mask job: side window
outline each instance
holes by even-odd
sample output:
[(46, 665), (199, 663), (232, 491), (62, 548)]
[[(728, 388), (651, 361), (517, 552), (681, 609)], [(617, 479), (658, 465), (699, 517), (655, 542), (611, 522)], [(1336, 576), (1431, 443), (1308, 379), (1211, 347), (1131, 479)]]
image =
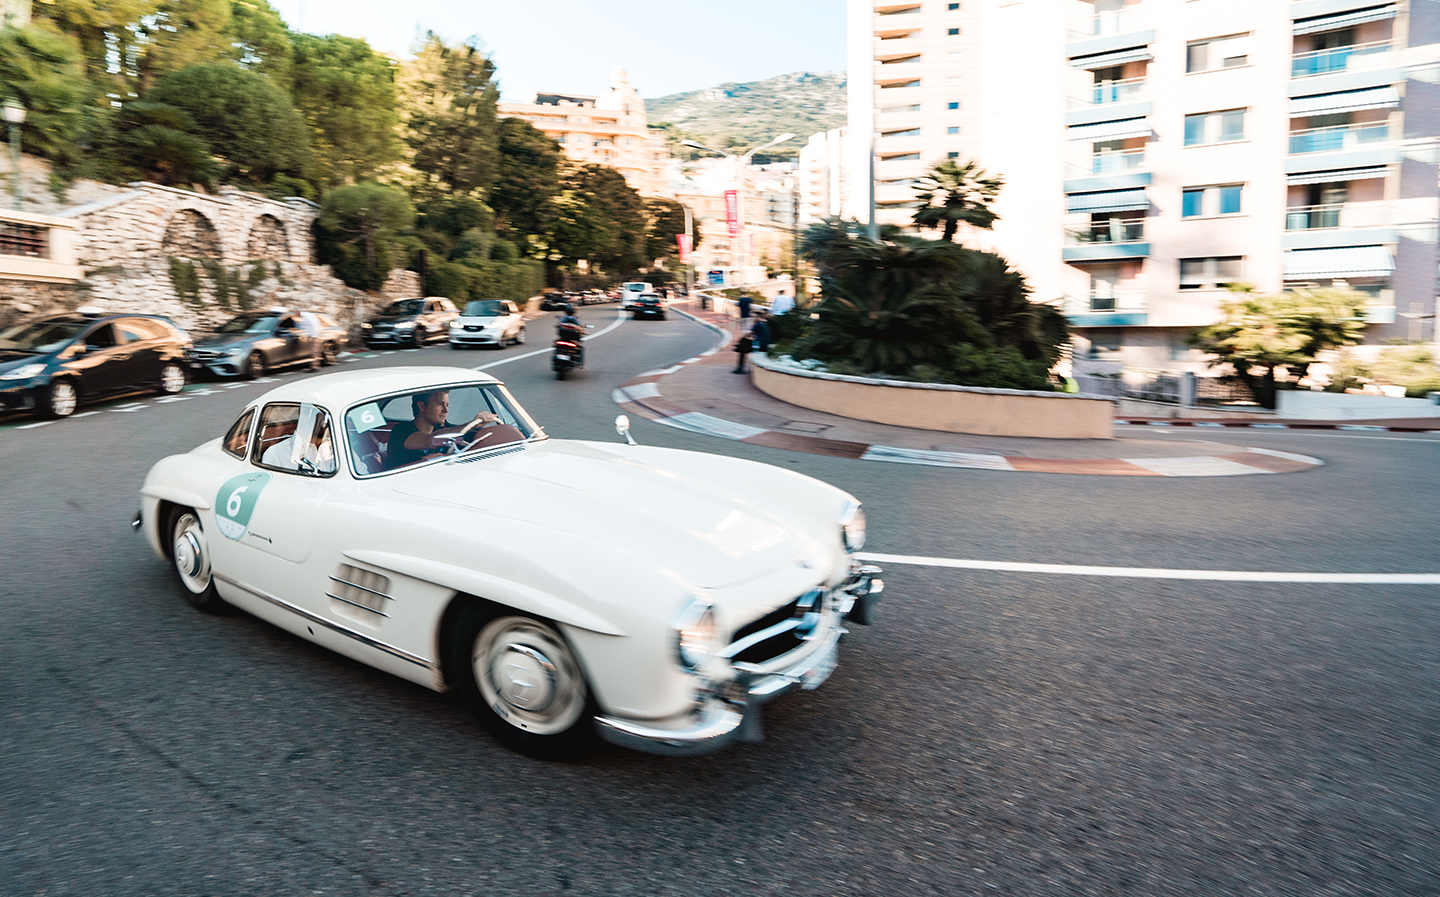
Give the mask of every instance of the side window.
[(118, 345), (115, 329), (112, 324), (107, 323), (99, 326), (92, 330), (84, 339), (85, 344), (90, 347), (101, 348), (110, 348)]
[(336, 470), (336, 459), (329, 416), (325, 411), (309, 404), (277, 403), (265, 406), (255, 435), (251, 461), (262, 468), (309, 476), (332, 476)]
[(146, 341), (159, 338), (163, 335), (158, 331), (158, 327), (150, 322), (143, 319), (133, 318), (126, 318), (117, 322), (117, 326), (125, 342), (129, 343)]
[(227, 453), (241, 459), (245, 457), (252, 424), (255, 414), (255, 409), (251, 408), (246, 410), (232, 426), (224, 438), (222, 446)]

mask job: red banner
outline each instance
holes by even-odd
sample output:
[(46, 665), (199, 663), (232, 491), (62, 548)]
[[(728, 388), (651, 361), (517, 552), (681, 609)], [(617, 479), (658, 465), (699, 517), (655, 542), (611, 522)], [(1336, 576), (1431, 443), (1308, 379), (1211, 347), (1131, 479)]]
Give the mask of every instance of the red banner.
[(734, 190), (730, 190), (725, 192), (725, 199), (729, 234), (733, 239), (739, 232), (739, 199), (738, 192)]
[(681, 264), (688, 264), (690, 254), (692, 251), (692, 237), (688, 234), (677, 234), (676, 237)]

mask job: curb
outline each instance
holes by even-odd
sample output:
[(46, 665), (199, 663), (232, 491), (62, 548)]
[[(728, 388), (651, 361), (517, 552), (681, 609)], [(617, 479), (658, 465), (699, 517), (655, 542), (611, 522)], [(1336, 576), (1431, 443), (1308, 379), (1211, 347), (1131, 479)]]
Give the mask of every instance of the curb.
[(1263, 429), (1329, 430), (1419, 433), (1440, 432), (1440, 418), (1431, 426), (1402, 426), (1304, 422), (1294, 423), (1167, 419), (1131, 418), (1114, 420), (1114, 424), (1132, 426)]
[(1309, 456), (1258, 448), (1239, 447), (1222, 455), (1170, 458), (1116, 459), (1054, 459), (924, 450), (843, 441), (765, 429), (726, 420), (680, 406), (662, 397), (658, 382), (689, 365), (705, 362), (730, 342), (731, 335), (714, 324), (685, 311), (673, 309), (724, 336), (720, 342), (707, 351), (664, 369), (649, 371), (628, 380), (612, 392), (612, 400), (624, 409), (661, 424), (695, 433), (791, 451), (862, 460), (979, 470), (1111, 476), (1199, 477), (1303, 472), (1324, 465), (1323, 461)]

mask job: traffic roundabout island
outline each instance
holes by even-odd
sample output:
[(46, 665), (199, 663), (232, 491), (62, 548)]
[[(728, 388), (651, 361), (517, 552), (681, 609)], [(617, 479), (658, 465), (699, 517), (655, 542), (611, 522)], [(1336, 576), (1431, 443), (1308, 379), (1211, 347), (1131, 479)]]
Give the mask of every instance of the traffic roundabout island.
[(974, 435), (1066, 439), (1113, 439), (1113, 402), (1105, 399), (1062, 393), (961, 386), (851, 376), (808, 370), (757, 355), (752, 358), (752, 383), (757, 389), (778, 400), (804, 408), (850, 418), (901, 427)]

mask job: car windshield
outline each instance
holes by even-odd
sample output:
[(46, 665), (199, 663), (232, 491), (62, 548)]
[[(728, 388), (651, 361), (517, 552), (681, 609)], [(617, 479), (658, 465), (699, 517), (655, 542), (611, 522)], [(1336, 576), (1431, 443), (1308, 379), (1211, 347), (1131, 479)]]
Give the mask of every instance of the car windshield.
[(480, 453), (499, 446), (527, 441), (544, 433), (502, 386), (489, 384), (434, 389), (381, 398), (357, 405), (345, 413), (344, 428), (358, 475), (365, 476), (387, 473), (462, 452)]
[(233, 318), (219, 327), (216, 332), (228, 334), (245, 333), (268, 333), (273, 331), (277, 317), (272, 315), (261, 316), (249, 315), (244, 315)]
[(0, 350), (46, 353), (56, 351), (76, 336), (87, 326), (87, 322), (65, 321), (38, 321), (12, 327), (0, 333)]
[(388, 315), (401, 315), (418, 314), (423, 311), (424, 299), (407, 299), (394, 302), (384, 308), (381, 314)]
[(464, 315), (474, 317), (488, 317), (501, 316), (506, 314), (503, 302), (499, 300), (478, 300), (467, 303), (464, 310)]

